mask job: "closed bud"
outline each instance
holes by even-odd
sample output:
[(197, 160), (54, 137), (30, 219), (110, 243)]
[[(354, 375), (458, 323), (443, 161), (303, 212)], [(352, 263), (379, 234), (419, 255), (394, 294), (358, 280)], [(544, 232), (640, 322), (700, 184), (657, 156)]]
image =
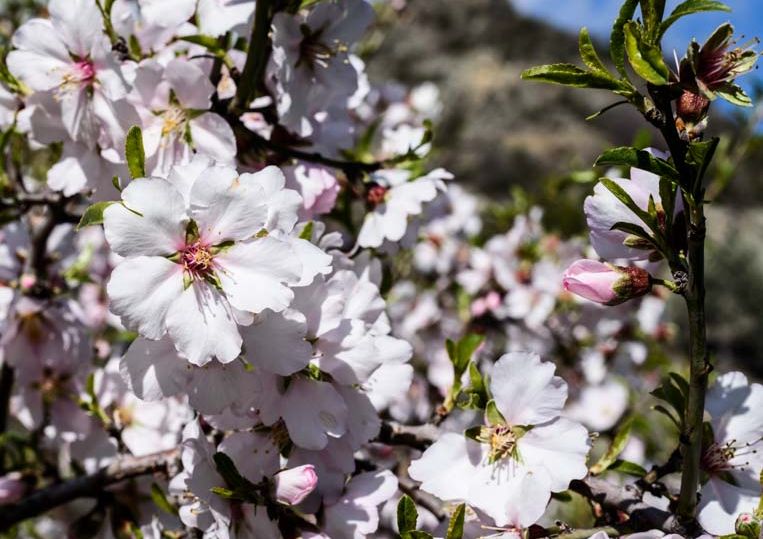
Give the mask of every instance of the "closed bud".
[(606, 305), (615, 305), (636, 297), (646, 294), (651, 288), (651, 277), (646, 270), (634, 266), (628, 267), (621, 267), (592, 260), (577, 260), (565, 272), (563, 276), (563, 285), (565, 290), (594, 302)]
[(755, 516), (750, 513), (743, 513), (738, 516), (735, 525), (736, 534), (742, 535), (751, 539), (758, 539), (760, 535), (761, 529), (760, 521)]
[(318, 479), (313, 465), (308, 464), (280, 472), (274, 476), (276, 498), (279, 502), (290, 505), (297, 505), (315, 489)]

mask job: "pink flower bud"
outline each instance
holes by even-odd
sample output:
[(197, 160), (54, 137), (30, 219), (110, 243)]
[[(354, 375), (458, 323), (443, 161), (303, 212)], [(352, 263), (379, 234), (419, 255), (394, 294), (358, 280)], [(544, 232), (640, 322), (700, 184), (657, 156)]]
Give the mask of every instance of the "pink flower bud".
[(11, 474), (1, 477), (0, 478), (0, 505), (14, 503), (20, 499), (24, 494), (26, 490), (26, 485), (19, 474)]
[(21, 288), (25, 291), (29, 291), (36, 283), (36, 277), (31, 274), (22, 274), (19, 283)]
[(628, 267), (620, 267), (592, 260), (578, 260), (568, 267), (563, 276), (563, 285), (565, 290), (594, 302), (607, 305), (615, 305), (647, 293), (651, 287), (651, 277), (647, 271), (634, 266)]
[(298, 504), (309, 494), (315, 489), (318, 478), (313, 465), (308, 464), (282, 471), (274, 476), (275, 484), (275, 494), (278, 501), (285, 504), (294, 505)]

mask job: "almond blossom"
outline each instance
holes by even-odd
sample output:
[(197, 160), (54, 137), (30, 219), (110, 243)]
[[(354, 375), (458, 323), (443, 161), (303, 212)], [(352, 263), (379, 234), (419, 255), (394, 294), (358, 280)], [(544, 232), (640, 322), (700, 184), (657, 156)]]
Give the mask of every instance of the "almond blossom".
[(238, 323), (251, 323), (251, 314), (268, 309), (278, 313), (288, 307), (294, 295), (289, 286), (299, 282), (302, 272), (300, 259), (290, 244), (269, 234), (268, 223), (273, 223), (272, 231), (277, 231), (279, 222), (269, 219), (269, 212), (294, 211), (287, 206), (268, 206), (267, 202), (284, 204), (283, 200), (265, 199), (267, 184), (283, 187), (284, 177), (277, 168), (271, 167), (257, 173), (238, 175), (234, 168), (213, 164), (190, 177), (182, 177), (183, 171), (176, 168), (170, 179), (152, 178), (135, 180), (122, 191), (122, 202), (108, 207), (104, 213), (104, 227), (107, 240), (113, 251), (126, 258), (114, 269), (108, 285), (112, 311), (122, 318), (123, 323), (150, 339), (158, 339), (167, 332), (177, 348), (192, 364), (204, 365), (214, 357), (223, 362), (233, 361), (240, 354), (242, 341)]
[[(489, 387), (494, 400), (488, 403), (484, 424), (467, 431), (468, 436), (451, 433), (444, 434), (409, 467), (411, 477), (422, 482), (421, 488), (446, 501), (463, 501), (487, 514), (501, 527), (524, 527), (533, 524), (542, 515), (552, 492), (565, 490), (571, 480), (583, 478), (587, 474), (586, 458), (589, 448), (588, 433), (582, 425), (560, 416), (567, 397), (567, 384), (555, 374), (553, 364), (542, 362), (537, 355), (526, 353), (511, 353), (501, 357), (493, 368)], [(449, 470), (448, 474), (440, 473), (445, 469)]]
[(698, 521), (706, 532), (717, 535), (734, 533), (736, 517), (741, 513), (756, 510), (760, 496), (760, 474), (763, 469), (763, 419), (758, 411), (763, 404), (763, 385), (749, 382), (742, 372), (731, 372), (718, 377), (707, 396), (706, 411), (710, 415), (713, 438), (704, 445), (701, 464), (702, 470), (707, 476), (707, 481), (701, 488), (699, 506)]

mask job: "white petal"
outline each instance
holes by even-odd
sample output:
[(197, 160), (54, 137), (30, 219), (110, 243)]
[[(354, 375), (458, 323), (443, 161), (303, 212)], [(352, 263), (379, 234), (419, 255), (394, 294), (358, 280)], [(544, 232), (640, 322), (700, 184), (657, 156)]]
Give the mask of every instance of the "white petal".
[(227, 240), (241, 240), (254, 237), (264, 226), (267, 218), (267, 208), (261, 204), (263, 196), (261, 188), (239, 175), (233, 167), (217, 165), (209, 168), (201, 173), (191, 188), (190, 195), (192, 216), (197, 223), (202, 241), (215, 245)]
[(219, 292), (204, 281), (194, 281), (169, 308), (166, 319), (167, 331), (178, 349), (194, 365), (204, 365), (216, 357), (220, 362), (227, 363), (236, 359), (240, 353), (242, 341), (232, 312), (227, 302)]
[(189, 61), (180, 59), (174, 59), (167, 64), (164, 75), (169, 82), (181, 106), (185, 109), (191, 109), (204, 110), (209, 108), (211, 104), (210, 97), (214, 92), (214, 88), (205, 74), (200, 68)]
[(226, 437), (218, 446), (218, 450), (228, 455), (237, 464), (237, 468), (243, 476), (253, 483), (258, 483), (265, 478), (269, 478), (280, 469), (280, 456), (278, 448), (274, 443), (271, 436), (263, 433), (253, 432), (236, 432)]
[(12, 74), (29, 86), (32, 90), (39, 91), (51, 90), (59, 85), (71, 62), (65, 46), (49, 20), (39, 19), (32, 19), (17, 29), (12, 38), (12, 43), (17, 50), (11, 51), (6, 58), (8, 67)]
[(273, 373), (285, 376), (295, 373), (306, 367), (312, 356), (312, 346), (305, 339), (307, 331), (307, 325), (303, 314), (291, 309), (287, 309), (280, 313), (266, 312), (261, 314), (256, 323), (244, 329), (243, 334), (244, 343), (246, 348), (246, 357), (256, 366)]
[(232, 163), (236, 154), (236, 142), (234, 133), (227, 121), (215, 113), (207, 112), (189, 121), (192, 144), (195, 150), (200, 153), (208, 155), (218, 161), (225, 163)]
[(348, 410), (342, 398), (329, 383), (306, 379), (299, 377), (292, 380), (282, 401), (282, 416), (286, 424), (291, 440), (298, 446), (306, 449), (319, 450), (325, 447), (328, 441), (328, 436), (337, 437), (342, 436), (346, 431), (347, 426)]
[(548, 477), (544, 474), (532, 474), (523, 471), (503, 482), (475, 482), (469, 492), (468, 502), (487, 513), (495, 522), (497, 526), (505, 526), (526, 527), (535, 523), (544, 513), (550, 497), (551, 491)]
[(539, 355), (532, 353), (512, 352), (501, 357), (495, 364), (491, 373), (490, 389), (498, 407), (509, 425), (533, 425), (549, 421), (559, 416), (567, 397), (567, 384), (559, 377), (554, 375), (555, 367), (553, 363), (541, 361)]
[[(477, 468), (483, 457), (483, 450), (479, 444), (458, 433), (445, 433), (431, 446), (424, 452), (420, 459), (413, 461), (408, 468), (408, 473), (411, 478), (421, 482), (420, 488), (436, 496), (444, 501), (466, 500), (469, 492), (469, 484)], [(447, 469), (447, 473), (442, 472)]]
[(178, 300), (183, 290), (183, 282), (182, 267), (164, 258), (141, 256), (124, 260), (113, 271), (107, 286), (111, 312), (120, 317), (124, 325), (129, 328), (134, 328), (142, 335), (150, 339), (158, 339), (165, 333), (165, 318), (172, 303)]
[(301, 274), (301, 266), (289, 244), (271, 237), (264, 237), (248, 243), (240, 243), (215, 257), (215, 262), (222, 269), (218, 273), (221, 284), (231, 304), (238, 309), (257, 313), (267, 309), (278, 312), (288, 307), (293, 297), (293, 292), (284, 284), (294, 284), (298, 282)]
[(130, 389), (141, 399), (149, 401), (155, 401), (175, 395), (185, 388), (189, 377), (186, 360), (179, 356), (171, 340), (166, 337), (158, 341), (154, 341), (138, 338), (133, 342), (120, 362), (120, 373)]
[(586, 459), (590, 448), (590, 444), (587, 430), (580, 424), (564, 418), (560, 418), (553, 422), (535, 427), (518, 440), (517, 446), (526, 467), (540, 475), (541, 471), (545, 471), (550, 479), (550, 489), (556, 492), (566, 490), (573, 479), (582, 479), (587, 473)]
[(760, 494), (758, 489), (750, 491), (738, 488), (716, 477), (711, 477), (709, 481), (701, 488), (697, 519), (704, 530), (714, 535), (734, 534), (737, 515), (742, 512), (754, 512), (757, 507)]
[(104, 211), (104, 232), (111, 249), (123, 256), (152, 255), (168, 255), (178, 251), (184, 246), (186, 221), (185, 206), (182, 195), (167, 181), (159, 178), (133, 180), (122, 192), (123, 204), (113, 204)]

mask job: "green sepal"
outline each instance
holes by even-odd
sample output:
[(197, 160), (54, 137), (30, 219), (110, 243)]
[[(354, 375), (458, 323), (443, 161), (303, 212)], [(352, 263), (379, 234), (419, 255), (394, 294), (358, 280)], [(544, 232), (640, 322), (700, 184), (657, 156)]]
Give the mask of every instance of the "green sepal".
[(492, 399), (487, 402), (485, 409), (485, 421), (488, 425), (492, 426), (497, 425), (506, 425), (507, 423), (505, 419), (500, 411), (497, 406), (496, 401)]
[(125, 144), (125, 153), (128, 169), (133, 179), (146, 177), (145, 164), (145, 153), (143, 144), (142, 129), (138, 126), (132, 126), (128, 131)]
[(88, 207), (83, 214), (76, 228), (79, 230), (85, 227), (95, 225), (99, 225), (103, 224), (103, 215), (106, 208), (115, 203), (115, 201), (104, 201), (100, 202), (96, 202)]
[(642, 169), (672, 180), (678, 182), (680, 175), (673, 165), (666, 161), (656, 157), (646, 151), (633, 147), (624, 146), (610, 149), (602, 153), (595, 162), (595, 166), (602, 166), (623, 165)]

